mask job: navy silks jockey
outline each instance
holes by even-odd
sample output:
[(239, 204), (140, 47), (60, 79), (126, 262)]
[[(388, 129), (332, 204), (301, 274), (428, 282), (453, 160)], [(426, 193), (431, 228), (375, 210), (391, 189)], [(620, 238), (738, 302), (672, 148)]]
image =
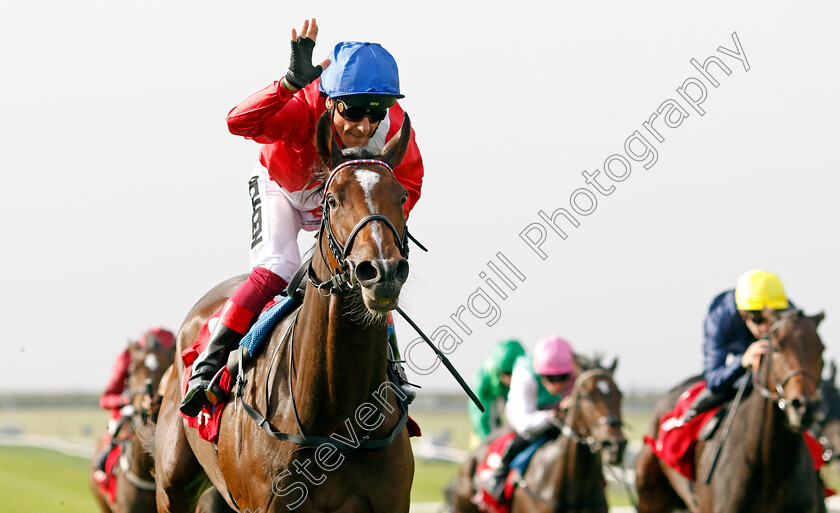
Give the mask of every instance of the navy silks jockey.
[[(376, 154), (401, 127), (404, 114), (396, 99), (401, 98), (397, 65), (390, 53), (376, 43), (346, 42), (337, 44), (327, 59), (313, 67), (312, 56), (318, 29), (313, 19), (304, 23), (299, 35), (292, 28), (291, 63), (286, 76), (254, 94), (229, 112), (227, 119), (230, 132), (261, 143), (259, 161), (251, 175), (249, 186), (253, 208), (250, 262), (252, 272), (223, 306), (221, 315), (204, 351), (196, 360), (181, 409), (186, 415), (195, 416), (206, 403), (222, 401), (224, 393), (215, 387), (208, 388), (227, 348), (240, 342), (254, 318), (270, 300), (283, 291), (302, 261), (296, 239), (300, 229), (313, 231), (319, 228), (321, 197), (308, 195), (312, 168), (319, 160), (313, 143), (317, 121), (326, 110), (330, 112), (335, 136), (343, 147), (364, 147)], [(408, 149), (400, 165), (393, 169), (395, 177), (407, 189), (408, 197), (404, 207), (406, 219), (419, 198), (423, 176), (423, 164), (412, 129)]]
[(762, 355), (766, 352), (771, 324), (762, 313), (764, 309), (784, 310), (794, 307), (786, 296), (779, 278), (773, 273), (763, 270), (752, 270), (743, 274), (738, 280), (735, 289), (722, 292), (711, 303), (704, 327), (704, 369), (703, 376), (707, 389), (700, 393), (686, 415), (686, 420), (701, 412), (724, 402), (733, 396), (749, 368), (757, 368)]

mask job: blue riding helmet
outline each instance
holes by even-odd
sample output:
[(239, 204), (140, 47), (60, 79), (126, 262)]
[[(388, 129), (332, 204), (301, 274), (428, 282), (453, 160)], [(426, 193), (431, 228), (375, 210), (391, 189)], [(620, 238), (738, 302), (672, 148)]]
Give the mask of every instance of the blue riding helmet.
[(342, 42), (337, 44), (328, 57), (332, 63), (321, 74), (319, 90), (332, 98), (340, 98), (346, 96), (370, 95), (390, 97), (395, 100), (405, 96), (400, 94), (398, 69), (396, 62), (392, 55), (379, 44), (366, 42)]

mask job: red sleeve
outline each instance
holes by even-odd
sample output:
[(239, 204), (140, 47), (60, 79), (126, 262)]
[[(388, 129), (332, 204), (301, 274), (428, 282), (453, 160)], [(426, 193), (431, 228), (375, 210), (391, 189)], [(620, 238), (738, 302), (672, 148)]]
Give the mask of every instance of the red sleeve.
[[(424, 168), (420, 151), (416, 143), (415, 132), (412, 127), (410, 141), (405, 155), (399, 166), (394, 169), (394, 173), (398, 181), (407, 189), (408, 197), (404, 207), (404, 212), (407, 220), (410, 212), (421, 196), (421, 190), (424, 173)], [(389, 139), (402, 127), (403, 112), (397, 103), (397, 109), (391, 108), (394, 110), (392, 120), (397, 119), (397, 123), (392, 123), (392, 127), (389, 131)]]
[(414, 137), (414, 131), (412, 128), (411, 135), (411, 141), (404, 157), (400, 165), (395, 168), (395, 175), (400, 183), (407, 189), (408, 197), (404, 207), (405, 216), (407, 221), (410, 212), (421, 196), (421, 190), (424, 173), (422, 158)]
[(118, 357), (114, 364), (112, 375), (104, 392), (100, 400), (100, 408), (111, 410), (120, 408), (123, 404), (122, 395), (125, 388), (125, 384), (128, 374), (128, 368), (131, 357), (129, 350), (125, 349)]
[(317, 81), (295, 93), (291, 92), (277, 82), (252, 95), (228, 113), (227, 118), (228, 128), (232, 134), (242, 136), (262, 144), (269, 144), (282, 140), (290, 142), (306, 143), (301, 140), (309, 136), (310, 107), (306, 97), (312, 94), (311, 88), (317, 87)]

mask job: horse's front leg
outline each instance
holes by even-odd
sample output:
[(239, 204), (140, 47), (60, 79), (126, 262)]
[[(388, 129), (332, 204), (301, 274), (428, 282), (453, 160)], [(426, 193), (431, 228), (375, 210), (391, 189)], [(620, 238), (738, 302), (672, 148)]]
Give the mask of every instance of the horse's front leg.
[(157, 486), (156, 495), (158, 513), (192, 513), (196, 511), (196, 505), (201, 494), (208, 486), (209, 482), (203, 469), (193, 453), (187, 439), (182, 419), (179, 413), (178, 386), (179, 380), (175, 379), (169, 383), (161, 405), (155, 436), (155, 478)]

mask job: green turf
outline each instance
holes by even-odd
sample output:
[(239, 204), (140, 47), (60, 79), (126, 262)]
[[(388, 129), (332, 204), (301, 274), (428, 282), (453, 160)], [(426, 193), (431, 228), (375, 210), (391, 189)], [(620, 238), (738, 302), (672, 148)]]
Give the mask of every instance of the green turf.
[[(56, 511), (60, 512), (97, 511), (87, 480), (88, 459), (66, 456), (54, 451), (40, 449), (0, 447), (0, 512)], [(86, 439), (90, 440), (104, 432), (109, 413), (91, 408), (44, 408), (27, 410), (0, 410), (0, 426), (14, 424), (26, 433), (34, 433), (72, 440)], [(434, 502), (443, 500), (443, 490), (457, 473), (460, 465), (453, 463), (417, 460), (411, 498), (412, 502)], [(427, 439), (433, 436), (447, 438), (452, 445), (460, 449), (468, 449), (471, 431), (466, 413), (412, 411), (412, 417), (418, 421)], [(626, 435), (629, 440), (640, 440), (648, 420), (645, 415), (625, 415)], [(610, 491), (609, 500), (612, 505), (629, 504), (626, 493), (618, 488)]]
[(51, 450), (0, 446), (0, 510), (6, 513), (53, 512), (66, 513), (89, 513), (97, 510), (88, 481), (88, 461), (79, 457), (67, 456)]

